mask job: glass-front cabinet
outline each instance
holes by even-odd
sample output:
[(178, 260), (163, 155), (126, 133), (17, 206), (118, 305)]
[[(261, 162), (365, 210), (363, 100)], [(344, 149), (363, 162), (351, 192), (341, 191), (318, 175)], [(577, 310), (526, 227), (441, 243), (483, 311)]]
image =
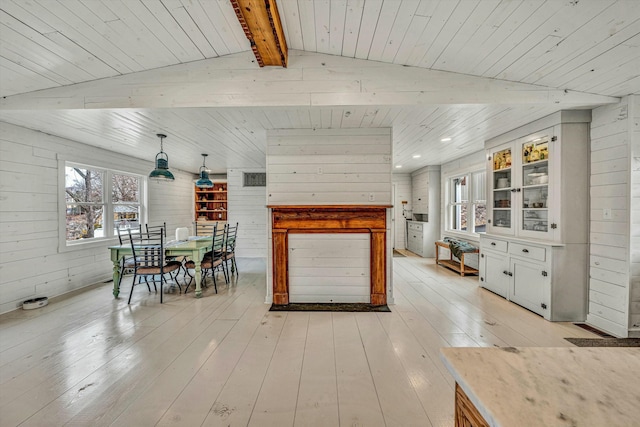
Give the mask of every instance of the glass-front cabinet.
[(512, 150), (510, 147), (495, 151), (491, 157), (492, 162), (491, 181), (493, 187), (491, 192), (493, 197), (492, 202), (492, 222), (493, 228), (501, 229), (500, 233), (513, 234), (512, 209), (512, 174)]
[(553, 128), (522, 138), (492, 149), (488, 157), (488, 173), (491, 177), (490, 183), (491, 211), (488, 228), (490, 233), (542, 239), (553, 239), (553, 231), (557, 225), (553, 223), (553, 204), (551, 195), (553, 154), (552, 150)]
[(521, 218), (520, 229), (533, 235), (537, 233), (548, 233), (550, 225), (549, 218), (550, 201), (549, 196), (549, 136), (547, 135), (520, 144), (522, 160), (521, 173), (521, 191), (522, 195), (521, 208), (519, 214)]

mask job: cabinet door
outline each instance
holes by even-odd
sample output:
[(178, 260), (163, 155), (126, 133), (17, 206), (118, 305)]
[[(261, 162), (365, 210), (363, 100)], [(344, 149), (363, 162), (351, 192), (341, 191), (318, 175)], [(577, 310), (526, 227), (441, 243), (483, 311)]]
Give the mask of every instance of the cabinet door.
[(412, 177), (412, 209), (413, 213), (428, 213), (429, 176), (428, 173), (421, 173)]
[(552, 240), (556, 226), (553, 222), (553, 212), (558, 208), (554, 204), (551, 192), (553, 188), (553, 162), (556, 161), (554, 146), (556, 142), (552, 135), (554, 129), (548, 129), (542, 132), (523, 138), (518, 144), (517, 150), (519, 169), (518, 178), (519, 176), (518, 188), (520, 189), (517, 208), (515, 213), (518, 217), (518, 236), (547, 240)]
[(509, 284), (509, 267), (508, 257), (505, 257), (505, 254), (494, 253), (485, 251), (481, 254), (480, 271), (480, 286), (485, 288), (507, 299)]
[(512, 210), (514, 203), (516, 189), (514, 180), (512, 162), (512, 143), (491, 150), (488, 160), (487, 175), (487, 180), (489, 188), (488, 197), (488, 207), (489, 215), (487, 228), (490, 233), (506, 235), (513, 235), (515, 228)]
[(409, 230), (409, 246), (410, 244), (409, 250), (421, 256), (423, 255), (422, 246), (422, 232), (418, 232), (414, 230)]
[(550, 278), (544, 264), (537, 264), (526, 260), (522, 260), (511, 258), (511, 288), (509, 294), (509, 299), (514, 302), (532, 311), (545, 317), (548, 317), (549, 309)]

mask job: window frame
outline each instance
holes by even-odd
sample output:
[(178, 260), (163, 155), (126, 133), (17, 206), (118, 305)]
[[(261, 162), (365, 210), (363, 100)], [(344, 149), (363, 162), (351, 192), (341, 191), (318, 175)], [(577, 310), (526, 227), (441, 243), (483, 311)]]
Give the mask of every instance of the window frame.
[[(484, 232), (475, 232), (476, 224), (476, 206), (481, 205), (485, 205), (486, 210), (486, 169), (483, 167), (479, 167), (462, 170), (453, 171), (445, 177), (445, 194), (444, 207), (445, 225), (444, 230), (447, 234), (466, 238), (470, 238), (474, 240), (479, 240), (480, 235), (486, 233), (486, 228)], [(468, 200), (458, 202), (454, 202), (455, 180), (465, 178), (467, 188)], [(454, 228), (454, 209), (460, 209), (466, 205), (467, 219), (467, 230), (462, 230)], [(485, 173), (485, 189), (484, 187), (485, 200), (475, 199), (475, 195), (483, 193), (478, 193), (474, 187), (475, 180), (473, 175)]]
[[(113, 207), (124, 204), (131, 205), (137, 203), (123, 202), (113, 203), (112, 196), (114, 175), (126, 175), (138, 178), (139, 182), (139, 189), (138, 202), (140, 209), (139, 219), (141, 223), (146, 223), (148, 214), (148, 200), (147, 195), (148, 183), (147, 176), (135, 172), (100, 166), (87, 162), (65, 159), (58, 159), (59, 219), (59, 252), (64, 252), (109, 244), (118, 243), (118, 237), (114, 229), (115, 223), (113, 216), (115, 211)], [(102, 196), (102, 203), (90, 202), (77, 204), (96, 205), (103, 205), (103, 224), (104, 236), (75, 240), (67, 240), (67, 225), (66, 172), (67, 167), (75, 167), (103, 172)]]

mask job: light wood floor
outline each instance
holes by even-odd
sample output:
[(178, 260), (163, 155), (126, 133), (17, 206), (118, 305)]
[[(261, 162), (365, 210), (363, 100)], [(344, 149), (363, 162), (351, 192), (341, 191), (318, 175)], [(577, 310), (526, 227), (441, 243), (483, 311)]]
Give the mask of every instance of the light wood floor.
[(20, 310), (0, 316), (0, 426), (142, 426), (153, 425), (196, 426), (453, 426), (454, 383), (439, 359), (439, 348), (450, 346), (571, 346), (563, 337), (589, 337), (593, 335), (569, 323), (551, 323), (477, 286), (477, 277), (461, 277), (425, 258), (394, 258), (395, 303), (391, 313), (333, 313), (269, 312), (265, 303), (265, 265), (263, 260), (239, 259), (241, 277), (228, 288), (224, 284), (216, 296), (210, 287), (203, 298), (168, 293), (162, 306), (157, 295), (149, 294), (144, 286), (136, 286), (132, 304), (127, 306), (128, 284), (123, 284), (123, 296), (116, 301), (111, 295), (111, 283), (103, 284), (54, 300), (45, 308), (29, 311)]

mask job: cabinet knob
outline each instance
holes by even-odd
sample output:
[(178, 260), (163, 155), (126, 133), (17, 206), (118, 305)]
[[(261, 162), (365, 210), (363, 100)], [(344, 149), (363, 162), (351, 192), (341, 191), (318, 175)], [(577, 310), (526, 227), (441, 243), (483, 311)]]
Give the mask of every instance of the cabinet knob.
[(510, 271), (508, 274), (511, 278), (513, 275)]
[(522, 252), (527, 253), (529, 253), (529, 250), (525, 248), (526, 249), (522, 249)]
[(509, 275), (509, 272), (505, 270), (504, 272), (503, 270), (503, 274), (508, 275)]
[(495, 242), (491, 242), (492, 247), (493, 246), (496, 246), (496, 243)]

